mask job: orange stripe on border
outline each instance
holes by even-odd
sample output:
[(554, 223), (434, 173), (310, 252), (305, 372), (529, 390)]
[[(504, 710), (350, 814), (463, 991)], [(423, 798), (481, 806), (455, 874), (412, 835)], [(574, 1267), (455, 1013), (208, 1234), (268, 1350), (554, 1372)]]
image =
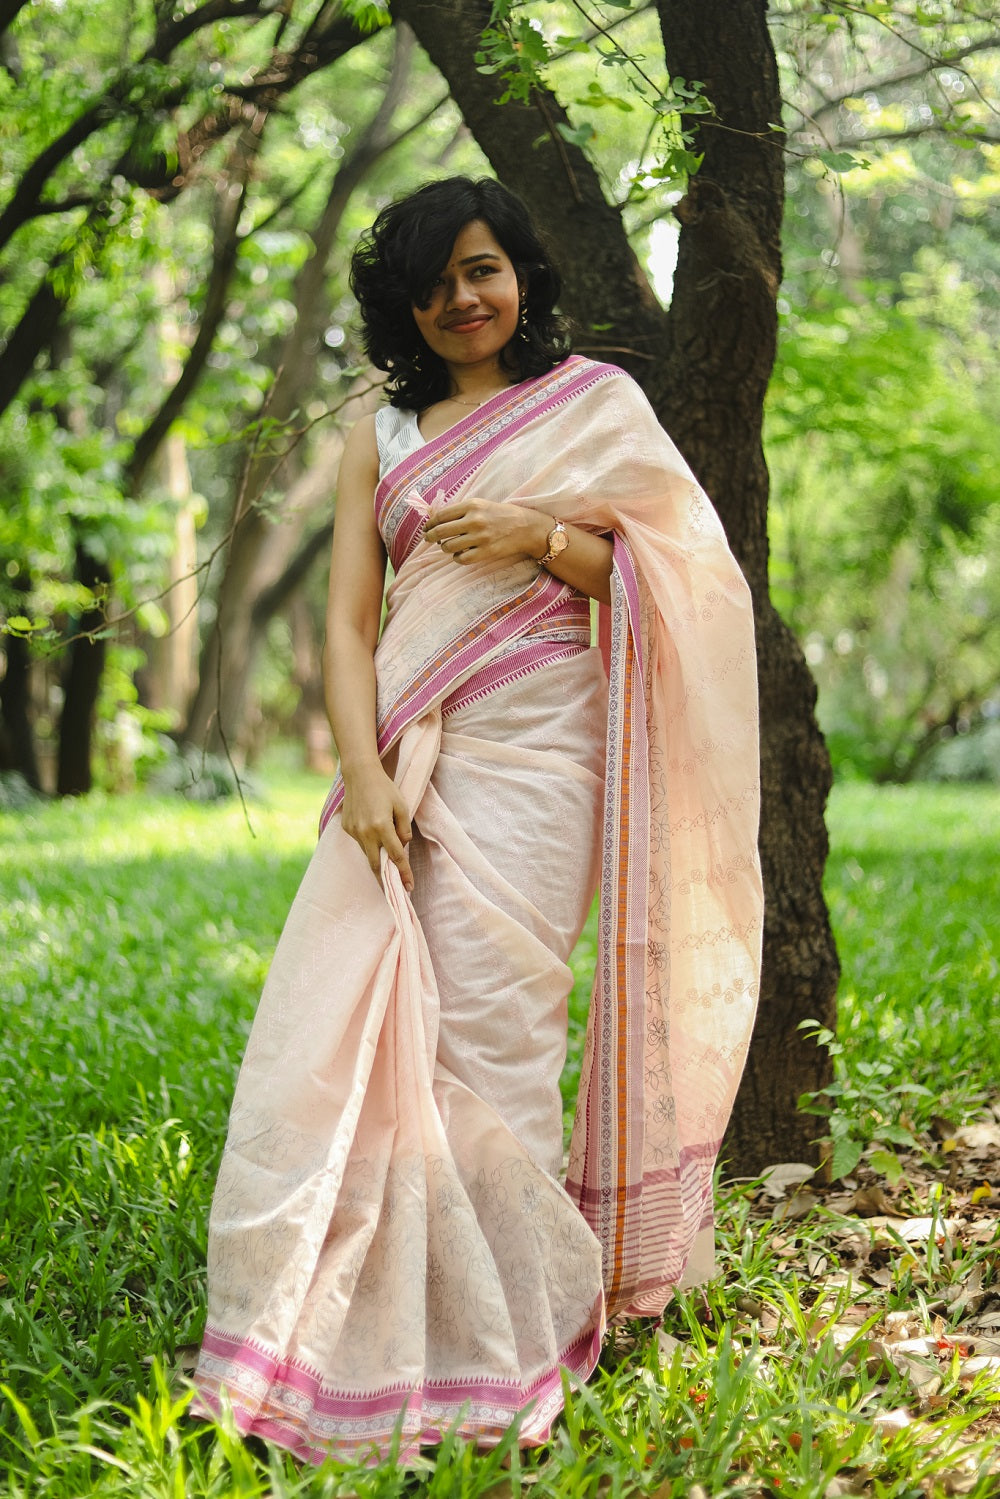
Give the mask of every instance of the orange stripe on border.
[(627, 946), (628, 924), (628, 858), (630, 818), (634, 643), (631, 622), (626, 620), (621, 760), (622, 776), (620, 799), (616, 912), (617, 1118), (617, 1173), (615, 1203), (615, 1240), (611, 1281), (605, 1298), (610, 1309), (617, 1303), (624, 1271), (624, 1232), (625, 1226), (628, 1152), (626, 1148), (628, 1121), (628, 1025)]

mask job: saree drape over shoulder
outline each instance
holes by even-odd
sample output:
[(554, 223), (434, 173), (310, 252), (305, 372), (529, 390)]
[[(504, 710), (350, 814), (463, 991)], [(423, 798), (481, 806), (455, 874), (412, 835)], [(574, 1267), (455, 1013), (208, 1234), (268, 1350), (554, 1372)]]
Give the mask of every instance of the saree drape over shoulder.
[[(327, 1452), (379, 1459), (396, 1436), (404, 1457), (451, 1427), (488, 1446), (518, 1416), (521, 1443), (544, 1441), (562, 1403), (561, 1366), (585, 1378), (595, 1366), (608, 1317), (661, 1311), (675, 1286), (704, 1278), (712, 1269), (712, 1172), (745, 1058), (758, 988), (763, 903), (756, 849), (758, 814), (757, 690), (750, 596), (713, 509), (632, 380), (615, 368), (572, 357), (545, 375), (513, 387), (395, 465), (376, 491), (377, 520), (395, 571), (376, 659), (379, 747), (415, 818), (413, 899), (383, 857), (383, 891), (341, 825), (339, 779), (323, 812), (321, 837), (276, 952), (241, 1070), (209, 1230), (209, 1317), (196, 1379), (203, 1411), (230, 1403), (238, 1426), (319, 1461)], [(460, 566), (421, 538), (428, 507), (466, 495), (516, 503), (613, 537), (612, 605), (600, 608), (601, 653), (590, 647), (589, 602), (538, 565)], [(599, 946), (579, 1093), (564, 1185), (558, 1076), (565, 1053), (567, 962), (598, 885)]]

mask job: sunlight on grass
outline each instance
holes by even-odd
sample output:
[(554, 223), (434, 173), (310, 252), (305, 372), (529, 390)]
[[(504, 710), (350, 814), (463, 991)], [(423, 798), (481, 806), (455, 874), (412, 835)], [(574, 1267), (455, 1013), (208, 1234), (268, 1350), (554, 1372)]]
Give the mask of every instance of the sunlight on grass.
[(1000, 846), (1000, 792), (981, 787), (878, 788), (856, 785), (835, 790), (830, 809), (832, 851), (828, 869), (827, 893), (843, 965), (839, 1029), (850, 1055), (890, 1058), (899, 1075), (932, 1087), (936, 1110), (964, 1110), (1000, 1078), (1000, 903), (997, 899), (995, 850)]
[[(204, 1318), (204, 1245), (209, 1201), (241, 1050), (274, 943), (312, 848), (324, 783), (287, 776), (248, 810), (254, 836), (238, 803), (195, 806), (173, 799), (87, 799), (0, 817), (0, 971), (4, 1009), (0, 1062), (5, 1097), (0, 1347), (0, 1467), (10, 1496), (249, 1496), (558, 1495), (729, 1493), (824, 1495), (846, 1470), (880, 1497), (959, 1492), (984, 1496), (997, 1490), (975, 1443), (996, 1418), (997, 1383), (948, 1380), (926, 1420), (895, 1429), (878, 1424), (879, 1413), (912, 1403), (905, 1375), (833, 1337), (826, 1298), (841, 1317), (913, 1304), (925, 1308), (976, 1273), (987, 1288), (997, 1281), (997, 1242), (924, 1262), (901, 1252), (885, 1290), (872, 1292), (838, 1271), (828, 1213), (785, 1232), (750, 1212), (748, 1188), (726, 1192), (720, 1203), (720, 1278), (669, 1308), (662, 1331), (640, 1324), (619, 1330), (590, 1386), (571, 1391), (566, 1415), (544, 1453), (512, 1456), (512, 1472), (454, 1440), (414, 1472), (338, 1466), (304, 1473), (285, 1455), (244, 1447), (224, 1421), (218, 1429), (184, 1421), (188, 1392), (176, 1366), (187, 1367)], [(890, 1060), (893, 1080), (931, 1082), (958, 1120), (996, 1083), (1000, 1053), (995, 1017), (1000, 936), (994, 889), (1000, 794), (935, 787), (898, 791), (846, 786), (833, 799), (829, 895), (844, 962), (842, 1024), (848, 1066)], [(566, 1092), (575, 1085), (594, 940), (591, 926), (574, 959), (574, 1022)]]

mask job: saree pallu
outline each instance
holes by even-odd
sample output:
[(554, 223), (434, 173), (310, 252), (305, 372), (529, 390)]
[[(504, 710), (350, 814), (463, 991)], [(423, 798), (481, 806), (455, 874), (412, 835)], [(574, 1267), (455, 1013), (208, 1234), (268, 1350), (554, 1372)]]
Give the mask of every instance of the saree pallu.
[[(744, 1061), (757, 994), (763, 907), (756, 844), (758, 806), (756, 684), (750, 597), (713, 510), (633, 383), (618, 370), (575, 358), (500, 395), (387, 473), (375, 494), (379, 526), (396, 572), (376, 656), (378, 743), (415, 819), (413, 899), (384, 856), (381, 889), (340, 824), (340, 779), (323, 810), (321, 839), (281, 936), (241, 1070), (209, 1228), (209, 1319), (196, 1377), (202, 1411), (230, 1404), (239, 1430), (275, 1439), (303, 1456), (410, 1454), (452, 1428), (488, 1446), (517, 1417), (521, 1443), (544, 1441), (562, 1402), (561, 1368), (584, 1377), (594, 1368), (609, 1315), (660, 1312), (675, 1287), (712, 1271), (712, 1171)], [(588, 640), (587, 601), (536, 565), (460, 566), (421, 539), (427, 506), (465, 494), (515, 502), (614, 537), (611, 607), (601, 609), (602, 670)], [(564, 1054), (568, 963), (596, 879), (600, 890), (598, 959), (565, 1186), (557, 1180), (561, 1147), (558, 1081)]]

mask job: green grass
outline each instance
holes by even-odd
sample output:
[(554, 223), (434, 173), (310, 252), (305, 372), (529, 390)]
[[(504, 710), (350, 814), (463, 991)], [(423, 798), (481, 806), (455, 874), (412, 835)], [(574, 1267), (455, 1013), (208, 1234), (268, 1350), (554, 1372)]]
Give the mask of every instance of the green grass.
[[(991, 1428), (997, 1388), (948, 1374), (934, 1411), (897, 1434), (878, 1432), (875, 1412), (914, 1404), (904, 1375), (833, 1341), (822, 1329), (866, 1296), (874, 1314), (913, 1303), (929, 1323), (935, 1286), (975, 1273), (995, 1285), (1000, 1252), (996, 1239), (968, 1246), (946, 1267), (903, 1259), (881, 1291), (814, 1281), (800, 1267), (831, 1226), (817, 1215), (796, 1226), (793, 1260), (745, 1189), (722, 1198), (719, 1279), (669, 1309), (664, 1325), (679, 1343), (666, 1356), (647, 1327), (607, 1350), (594, 1382), (573, 1392), (552, 1447), (507, 1476), (461, 1443), (447, 1444), (423, 1473), (328, 1467), (304, 1474), (284, 1455), (248, 1449), (230, 1432), (185, 1423), (186, 1388), (173, 1367), (201, 1333), (207, 1212), (237, 1065), (269, 957), (311, 847), (323, 784), (286, 777), (251, 814), (253, 838), (238, 806), (95, 798), (0, 816), (0, 1103), (3, 1127), (0, 1182), (0, 1491), (16, 1496), (148, 1496), (439, 1495), (683, 1495), (696, 1483), (712, 1493), (824, 1495), (835, 1474), (858, 1473), (877, 1497), (945, 1492), (957, 1442), (972, 1465), (971, 1494), (997, 1493), (996, 1479), (979, 1470), (974, 1440)], [(843, 1036), (848, 1069), (889, 1058), (898, 1078), (931, 1085), (957, 1115), (995, 1087), (1000, 1051), (995, 1016), (1000, 935), (994, 890), (1000, 793), (928, 787), (900, 792), (850, 786), (835, 795), (829, 893), (844, 960)], [(580, 1007), (590, 935), (575, 961)]]
[(850, 1057), (891, 1059), (900, 1077), (909, 1076), (935, 1090), (938, 1111), (966, 1107), (980, 1091), (997, 1090), (1000, 1073), (1000, 907), (997, 879), (997, 851), (1000, 847), (1000, 791), (979, 786), (876, 787), (857, 785), (837, 789), (831, 807), (832, 849), (826, 888), (843, 964), (839, 1030)]

